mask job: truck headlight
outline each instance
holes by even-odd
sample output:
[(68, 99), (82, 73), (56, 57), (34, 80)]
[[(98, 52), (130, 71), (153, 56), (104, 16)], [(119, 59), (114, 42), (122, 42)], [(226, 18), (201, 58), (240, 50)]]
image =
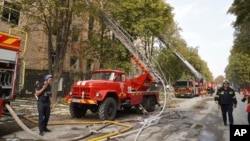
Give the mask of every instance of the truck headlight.
[(96, 94), (96, 97), (99, 97), (100, 95), (100, 93), (98, 91)]

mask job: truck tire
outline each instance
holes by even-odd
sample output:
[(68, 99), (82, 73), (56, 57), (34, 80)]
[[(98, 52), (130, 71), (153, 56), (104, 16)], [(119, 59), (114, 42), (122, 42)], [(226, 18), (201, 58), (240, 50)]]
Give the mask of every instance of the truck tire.
[(144, 108), (148, 111), (146, 112), (153, 112), (155, 110), (155, 106), (157, 102), (156, 101), (155, 97), (154, 96), (150, 96), (145, 99), (145, 103), (143, 103)]
[(190, 98), (193, 98), (194, 97), (194, 93), (193, 91), (190, 95)]
[(76, 103), (70, 103), (69, 108), (70, 113), (72, 118), (79, 118), (83, 117), (86, 113), (87, 112), (87, 108), (84, 104)]
[(100, 105), (98, 110), (99, 116), (100, 119), (103, 120), (114, 120), (116, 116), (117, 110), (116, 101), (113, 99), (115, 98), (109, 97), (105, 99)]

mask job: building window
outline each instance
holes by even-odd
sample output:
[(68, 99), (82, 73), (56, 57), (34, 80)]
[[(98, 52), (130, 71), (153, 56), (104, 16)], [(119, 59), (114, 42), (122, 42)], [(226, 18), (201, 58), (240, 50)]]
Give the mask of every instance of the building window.
[(80, 33), (80, 29), (76, 26), (73, 26), (72, 31), (72, 41), (73, 41), (77, 42), (79, 38)]
[(55, 65), (55, 61), (56, 53), (55, 52), (51, 52), (51, 61), (53, 62), (51, 62), (53, 66)]
[(92, 59), (88, 59), (87, 61), (87, 65), (86, 68), (87, 66), (86, 71), (89, 72), (92, 70), (91, 68), (93, 60)]
[(78, 69), (79, 69), (79, 58), (78, 58), (74, 56), (70, 58), (70, 64), (71, 68)]
[(59, 80), (58, 89), (58, 91), (62, 91), (63, 89), (63, 78), (62, 76)]
[(13, 24), (18, 25), (20, 16), (20, 7), (16, 4), (5, 1), (4, 2), (2, 10), (2, 21), (5, 21)]

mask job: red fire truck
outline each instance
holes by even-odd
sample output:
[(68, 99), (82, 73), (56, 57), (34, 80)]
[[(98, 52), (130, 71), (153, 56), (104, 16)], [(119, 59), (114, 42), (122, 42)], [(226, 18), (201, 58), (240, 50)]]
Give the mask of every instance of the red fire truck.
[(122, 27), (118, 27), (118, 24), (114, 23), (108, 16), (104, 14), (103, 19), (106, 25), (112, 32), (115, 36), (130, 52), (132, 56), (132, 60), (134, 60), (137, 65), (143, 72), (136, 77), (129, 78), (125, 76), (125, 72), (121, 70), (113, 70), (109, 69), (103, 70), (97, 70), (93, 72), (91, 80), (79, 81), (74, 83), (72, 90), (69, 95), (65, 98), (66, 102), (70, 103), (69, 108), (71, 116), (78, 118), (83, 117), (88, 109), (92, 112), (98, 112), (100, 119), (105, 120), (114, 120), (116, 116), (117, 110), (125, 109), (129, 109), (134, 107), (140, 112), (151, 112), (155, 110), (155, 106), (159, 104), (159, 93), (156, 91), (151, 91), (152, 86), (156, 86), (154, 84), (159, 82), (159, 78), (160, 74), (153, 66), (143, 52), (145, 50), (139, 44), (135, 47), (133, 39)]
[(215, 91), (216, 89), (216, 83), (214, 82), (208, 82), (206, 88), (207, 86), (207, 90), (208, 94), (212, 95)]
[(0, 32), (0, 117), (1, 117), (3, 113), (7, 111), (5, 107), (5, 103), (10, 104), (10, 101), (14, 100), (15, 98), (16, 97), (14, 92), (15, 88), (16, 76), (18, 60), (19, 57), (18, 57), (20, 49), (21, 41), (20, 42), (20, 37), (11, 35), (4, 33)]
[(93, 72), (91, 80), (79, 81), (75, 83), (72, 90), (66, 100), (70, 105), (70, 113), (72, 117), (78, 118), (83, 117), (88, 109), (93, 113), (98, 112), (100, 119), (107, 120), (113, 120), (116, 116), (117, 110), (125, 109), (129, 109), (133, 107), (133, 106), (139, 110), (142, 106), (147, 112), (151, 112), (155, 110), (155, 105), (158, 104), (159, 97), (159, 93), (155, 91), (148, 91), (150, 86), (152, 82), (149, 74), (145, 73), (137, 77), (130, 79), (126, 78), (124, 71), (118, 70), (105, 69), (103, 70), (97, 70)]

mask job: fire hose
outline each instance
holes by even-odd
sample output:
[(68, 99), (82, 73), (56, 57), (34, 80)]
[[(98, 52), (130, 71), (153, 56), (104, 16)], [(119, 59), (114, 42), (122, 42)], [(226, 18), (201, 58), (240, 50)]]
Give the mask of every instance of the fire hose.
[[(136, 121), (135, 119), (130, 119), (132, 120), (126, 120), (118, 122), (112, 121), (101, 121), (83, 122), (52, 122), (54, 123), (49, 122), (48, 125), (68, 125), (85, 124), (101, 124), (105, 123), (106, 124), (102, 126), (96, 130), (97, 131), (102, 129), (105, 128), (105, 127), (113, 124), (125, 127), (127, 128), (123, 129), (122, 129), (118, 131), (114, 132), (90, 139), (88, 140), (91, 141), (95, 141), (107, 138), (109, 138), (112, 136), (114, 136), (125, 132), (133, 128), (131, 125), (129, 125), (121, 123), (121, 122)], [(12, 116), (21, 128), (29, 134), (38, 139), (46, 141), (46, 140), (50, 140), (52, 139), (47, 139), (39, 135), (28, 128), (20, 119), (12, 108), (9, 104), (5, 104), (5, 106), (8, 110)], [(74, 138), (68, 139), (59, 139), (62, 141), (73, 141), (82, 139), (88, 137), (96, 132), (94, 131), (90, 131), (90, 133), (86, 135), (82, 135)], [(23, 117), (24, 119), (33, 123), (35, 124), (39, 123), (37, 121), (24, 117)]]
[(45, 140), (43, 138), (28, 128), (20, 119), (16, 114), (9, 104), (5, 104), (5, 106), (8, 110), (12, 116), (21, 128), (28, 133), (38, 139), (43, 140)]

